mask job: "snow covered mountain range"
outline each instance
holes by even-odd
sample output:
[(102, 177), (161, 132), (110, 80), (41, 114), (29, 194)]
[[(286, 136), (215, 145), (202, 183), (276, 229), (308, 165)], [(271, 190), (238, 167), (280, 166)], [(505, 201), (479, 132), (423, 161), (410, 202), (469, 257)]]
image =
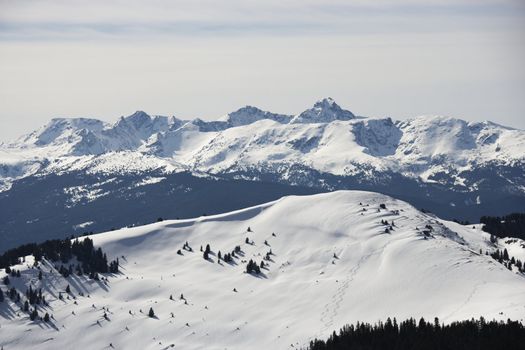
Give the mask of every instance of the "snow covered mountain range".
[[(452, 118), (424, 116), (402, 121), (363, 118), (341, 108), (330, 97), (315, 103), (313, 107), (295, 116), (276, 114), (248, 106), (227, 115), (220, 120), (207, 122), (200, 119), (185, 121), (174, 117), (152, 116), (139, 111), (112, 124), (93, 119), (79, 118), (70, 119), (56, 118), (43, 127), (9, 144), (2, 144), (2, 178), (6, 186), (12, 179), (40, 172), (64, 171), (73, 168), (90, 168), (113, 171), (110, 163), (116, 158), (126, 157), (133, 169), (154, 166), (171, 171), (182, 169), (213, 173), (237, 173), (255, 169), (260, 172), (279, 172), (283, 166), (298, 165), (324, 173), (340, 176), (355, 176), (372, 168), (379, 172), (390, 171), (428, 183), (442, 183), (447, 180), (468, 191), (475, 191), (477, 184), (464, 177), (463, 172), (496, 163), (511, 166), (524, 162), (525, 132), (488, 122), (474, 123)], [(118, 153), (117, 157), (106, 157), (103, 168), (96, 160), (100, 155)], [(145, 159), (150, 159), (149, 164), (141, 164)], [(129, 152), (141, 155), (129, 157)]]
[[(455, 218), (477, 221), (482, 214), (498, 215), (516, 211), (525, 211), (525, 131), (502, 126), (491, 122), (471, 122), (447, 117), (425, 116), (399, 121), (359, 117), (337, 105), (332, 99), (326, 97), (298, 115), (275, 114), (248, 106), (231, 113), (216, 121), (182, 120), (174, 117), (152, 116), (140, 111), (111, 124), (91, 118), (52, 119), (47, 125), (13, 142), (0, 145), (0, 203), (4, 200), (12, 201), (15, 193), (30, 182), (38, 202), (45, 202), (58, 193), (65, 197), (66, 208), (88, 204), (132, 188), (161, 186), (170, 175), (184, 173), (226, 182), (233, 179), (306, 187), (318, 192), (345, 189), (370, 190), (389, 194), (450, 219)], [(48, 187), (48, 192), (38, 185), (43, 179), (69, 176), (92, 176), (99, 180), (86, 185), (79, 182), (66, 186)], [(135, 182), (118, 185), (124, 176), (142, 176)], [(69, 228), (82, 223), (68, 218)], [(37, 218), (24, 216), (26, 223)], [(0, 217), (5, 224), (10, 220)], [(225, 212), (219, 208), (213, 212)]]
[[(140, 227), (127, 228), (91, 236), (97, 247), (101, 247), (110, 260), (120, 258), (120, 273), (102, 275), (99, 281), (74, 273), (65, 279), (57, 270), (59, 262), (41, 261), (38, 268), (32, 267), (33, 257), (27, 256), (24, 263), (11, 267), (21, 272), (19, 277), (12, 277), (10, 285), (23, 293), (30, 286), (35, 291), (41, 288), (48, 305), (38, 307), (39, 315), (52, 314), (50, 321), (32, 320), (21, 308), (25, 299), (18, 304), (7, 298), (0, 306), (0, 344), (6, 349), (106, 348), (115, 349), (297, 349), (305, 346), (314, 337), (325, 338), (333, 331), (348, 323), (383, 320), (387, 317), (439, 319), (444, 323), (477, 317), (525, 321), (525, 277), (513, 267), (509, 269), (485, 253), (504, 248), (516, 259), (525, 260), (525, 242), (509, 247), (503, 239), (493, 244), (479, 226), (464, 226), (423, 213), (405, 202), (380, 194), (358, 191), (337, 191), (309, 196), (289, 196), (273, 202), (229, 213), (193, 219), (164, 221)], [(245, 273), (249, 259), (266, 262), (259, 275)], [(217, 257), (233, 250), (237, 245), (238, 252), (230, 263)], [(209, 259), (205, 260), (199, 247), (210, 246)], [(156, 316), (147, 317), (150, 307)], [(0, 279), (6, 275), (0, 269)], [(186, 244), (193, 249), (182, 249)]]

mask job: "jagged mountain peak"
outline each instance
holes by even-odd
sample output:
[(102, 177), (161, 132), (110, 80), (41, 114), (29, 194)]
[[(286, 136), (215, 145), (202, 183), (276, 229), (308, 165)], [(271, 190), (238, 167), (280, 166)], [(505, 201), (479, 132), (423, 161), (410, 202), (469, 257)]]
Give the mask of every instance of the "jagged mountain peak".
[(291, 121), (291, 123), (326, 123), (331, 122), (337, 120), (348, 120), (355, 119), (355, 115), (351, 112), (347, 110), (342, 109), (332, 98), (328, 97), (320, 100), (315, 103), (313, 107), (305, 111), (294, 117)]
[(335, 106), (339, 107), (333, 98), (329, 97), (327, 97), (317, 101), (314, 105), (314, 107), (323, 108), (331, 108)]
[(254, 106), (249, 105), (245, 105), (247, 106), (242, 107), (235, 111), (231, 113), (230, 114), (230, 115), (234, 114), (245, 113), (264, 113), (264, 111)]
[(228, 126), (233, 127), (251, 124), (260, 120), (267, 119), (276, 121), (280, 123), (288, 123), (292, 117), (288, 115), (272, 113), (267, 111), (264, 111), (258, 108), (253, 106), (247, 105), (235, 111), (230, 113), (222, 119)]
[(151, 119), (151, 116), (145, 112), (141, 110), (138, 110), (126, 118), (126, 119), (131, 120), (137, 120), (143, 119), (141, 120), (147, 119)]
[(137, 129), (142, 127), (143, 126), (148, 124), (151, 123), (152, 119), (150, 115), (143, 111), (136, 111), (136, 112), (126, 117), (122, 117), (117, 121), (116, 126), (123, 125), (130, 125)]
[(71, 135), (80, 130), (86, 130), (98, 132), (104, 129), (107, 125), (102, 121), (90, 118), (72, 118), (54, 117), (47, 124), (31, 133), (19, 139), (19, 142), (40, 146), (44, 146), (50, 144), (63, 137)]

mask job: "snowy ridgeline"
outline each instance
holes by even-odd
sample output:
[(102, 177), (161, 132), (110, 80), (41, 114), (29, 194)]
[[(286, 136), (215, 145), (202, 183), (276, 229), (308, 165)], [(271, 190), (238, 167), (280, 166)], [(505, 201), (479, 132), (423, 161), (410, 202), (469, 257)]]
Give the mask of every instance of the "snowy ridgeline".
[[(313, 107), (293, 116), (272, 113), (248, 106), (231, 113), (218, 121), (181, 120), (174, 117), (152, 116), (139, 111), (112, 124), (93, 119), (79, 118), (56, 118), (41, 128), (9, 144), (0, 145), (0, 190), (8, 189), (13, 180), (33, 174), (45, 174), (88, 169), (92, 173), (115, 173), (160, 170), (168, 173), (188, 170), (212, 173), (238, 173), (253, 177), (266, 173), (279, 174), (287, 167), (294, 165), (337, 176), (374, 176), (381, 180), (380, 174), (391, 172), (413, 179), (459, 187), (463, 190), (476, 191), (480, 177), (469, 172), (494, 164), (520, 169), (525, 160), (525, 132), (488, 122), (475, 123), (447, 117), (425, 116), (396, 122), (389, 118), (377, 119), (359, 117), (339, 107), (331, 98), (316, 102)], [(523, 185), (514, 173), (499, 174), (509, 181), (508, 186), (514, 184), (518, 193), (523, 193)]]
[[(117, 273), (102, 273), (96, 276), (76, 273), (74, 263), (70, 274), (66, 279), (68, 263), (43, 259), (34, 269), (32, 256), (25, 257), (25, 262), (11, 267), (15, 271), (9, 286), (1, 285), (5, 299), (0, 305), (0, 345), (7, 349), (103, 348), (128, 349), (298, 349), (316, 337), (324, 338), (345, 324), (360, 321), (374, 322), (389, 317), (439, 319), (446, 322), (482, 316), (486, 318), (523, 320), (525, 313), (525, 277), (508, 258), (487, 256), (498, 250), (523, 261), (525, 255), (523, 242), (491, 242), (490, 236), (477, 226), (464, 226), (425, 214), (405, 203), (379, 194), (354, 191), (339, 191), (333, 193), (308, 196), (291, 196), (266, 204), (225, 214), (188, 220), (167, 221), (90, 236), (96, 247), (100, 247), (109, 260), (118, 259), (120, 265)], [(38, 318), (31, 314), (33, 304), (24, 312), (25, 292), (30, 287), (33, 300), (39, 297), (40, 288), (47, 305), (37, 305)], [(12, 286), (22, 294), (18, 304), (6, 295)], [(41, 319), (46, 313), (50, 316), (47, 322)]]

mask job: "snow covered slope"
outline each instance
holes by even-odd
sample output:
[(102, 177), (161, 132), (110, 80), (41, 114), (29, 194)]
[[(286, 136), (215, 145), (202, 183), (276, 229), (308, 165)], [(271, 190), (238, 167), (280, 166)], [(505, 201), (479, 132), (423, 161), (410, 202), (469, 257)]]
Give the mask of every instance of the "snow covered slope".
[[(49, 265), (43, 266), (44, 276), (42, 282), (36, 278), (37, 270), (21, 266), (22, 278), (12, 278), (20, 289), (30, 284), (35, 288), (43, 287), (51, 306), (46, 310), (55, 316), (51, 323), (33, 322), (11, 302), (0, 304), (0, 344), (7, 349), (102, 348), (129, 349), (175, 349), (291, 349), (306, 344), (312, 337), (324, 337), (347, 322), (374, 321), (394, 316), (400, 319), (411, 317), (439, 318), (445, 322), (473, 317), (523, 320), (525, 313), (525, 276), (509, 270), (479, 251), (491, 251), (497, 248), (479, 228), (466, 227), (422, 213), (406, 203), (380, 194), (356, 191), (339, 191), (310, 196), (291, 196), (266, 204), (225, 214), (188, 220), (168, 221), (95, 235), (93, 239), (108, 255), (108, 259), (120, 258), (122, 273), (97, 283), (75, 275), (66, 281)], [(271, 249), (272, 254), (260, 276), (245, 273), (247, 260), (253, 259), (259, 263)], [(231, 252), (237, 244), (242, 250), (232, 263), (218, 262), (217, 253)], [(69, 284), (75, 299), (58, 300), (57, 296)], [(199, 247), (211, 245), (210, 260), (204, 260)], [(176, 253), (186, 241), (193, 248), (193, 252), (182, 250), (183, 256)], [(395, 223), (388, 234), (382, 220)], [(150, 306), (155, 311), (156, 319), (146, 316)], [(178, 297), (182, 294), (187, 303)]]

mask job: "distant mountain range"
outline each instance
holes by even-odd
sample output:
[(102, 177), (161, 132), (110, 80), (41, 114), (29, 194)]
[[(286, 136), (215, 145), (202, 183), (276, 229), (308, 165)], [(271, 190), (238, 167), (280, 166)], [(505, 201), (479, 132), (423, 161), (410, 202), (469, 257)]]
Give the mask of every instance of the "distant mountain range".
[[(436, 213), (445, 218), (477, 221), (481, 215), (500, 215), (515, 211), (525, 211), (525, 131), (502, 126), (491, 122), (472, 122), (441, 116), (424, 116), (398, 121), (389, 118), (377, 119), (361, 117), (341, 108), (331, 98), (325, 98), (297, 115), (274, 114), (248, 105), (215, 121), (182, 120), (175, 117), (155, 116), (139, 111), (112, 124), (95, 119), (79, 118), (56, 118), (37, 130), (11, 143), (0, 144), (0, 205), (19, 208), (14, 217), (0, 213), (0, 238), (26, 231), (29, 236), (43, 227), (32, 223), (45, 219), (33, 214), (28, 198), (52, 221), (59, 221), (63, 227), (58, 236), (88, 222), (83, 228), (101, 230), (147, 220), (139, 212), (128, 222), (112, 219), (114, 213), (107, 212), (104, 220), (93, 216), (89, 221), (69, 213), (83, 211), (82, 217), (99, 212), (98, 204), (120, 196), (119, 209), (128, 205), (139, 206), (138, 199), (147, 202), (152, 213), (167, 200), (171, 191), (183, 192), (175, 174), (184, 174), (186, 187), (196, 190), (189, 183), (213, 182), (230, 183), (233, 179), (255, 190), (240, 193), (228, 184), (228, 196), (207, 197), (209, 211), (215, 213), (236, 209), (225, 203), (230, 199), (239, 197), (238, 208), (273, 199), (285, 194), (308, 193), (341, 189), (363, 189), (389, 194)], [(260, 197), (260, 184), (282, 186), (271, 196)], [(201, 210), (185, 210), (182, 216), (201, 215)], [(155, 194), (155, 203), (151, 204), (150, 192)], [(161, 215), (178, 216), (174, 211)], [(98, 221), (104, 221), (104, 226), (96, 226)]]

